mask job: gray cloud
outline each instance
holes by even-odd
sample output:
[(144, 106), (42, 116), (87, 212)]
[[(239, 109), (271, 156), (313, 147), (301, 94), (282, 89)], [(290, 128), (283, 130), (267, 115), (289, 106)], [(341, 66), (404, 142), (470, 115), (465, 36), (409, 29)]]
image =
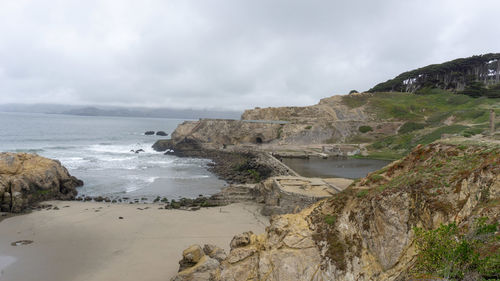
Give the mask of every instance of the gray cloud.
[(227, 108), (240, 109), (259, 106), (302, 105), (315, 103), (321, 98), (353, 89), (365, 90), (404, 71), (430, 64), (472, 55), (500, 51), (500, 38), (496, 33), (500, 4), (497, 0), (473, 1), (378, 1), (256, 0), (252, 1), (222, 0), (195, 1), (191, 0), (161, 0), (53, 1), (6, 0), (0, 2), (0, 103), (19, 102), (23, 103), (42, 102), (53, 103), (164, 106), (184, 108)]

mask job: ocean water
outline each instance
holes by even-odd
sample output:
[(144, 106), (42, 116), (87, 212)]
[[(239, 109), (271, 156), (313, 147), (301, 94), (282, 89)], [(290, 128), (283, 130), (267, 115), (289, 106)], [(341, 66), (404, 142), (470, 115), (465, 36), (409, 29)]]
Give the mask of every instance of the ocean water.
[[(106, 196), (113, 198), (154, 198), (158, 196), (174, 199), (182, 197), (196, 197), (200, 194), (209, 195), (216, 193), (224, 186), (225, 182), (218, 179), (206, 169), (209, 160), (203, 159), (183, 158), (156, 152), (151, 147), (156, 140), (170, 137), (146, 136), (144, 132), (150, 130), (162, 130), (170, 134), (182, 120), (176, 119), (78, 116), (49, 114), (13, 113), (0, 113), (0, 151), (35, 153), (42, 156), (58, 160), (69, 170), (70, 174), (84, 181), (84, 186), (78, 189), (79, 195)], [(130, 152), (141, 148), (146, 152), (138, 153)]]

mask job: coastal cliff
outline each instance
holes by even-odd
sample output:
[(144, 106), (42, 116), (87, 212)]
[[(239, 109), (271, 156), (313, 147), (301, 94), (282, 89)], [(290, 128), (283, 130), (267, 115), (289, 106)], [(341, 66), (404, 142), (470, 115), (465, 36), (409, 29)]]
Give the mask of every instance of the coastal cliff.
[[(199, 143), (202, 147), (218, 150), (260, 150), (278, 154), (284, 157), (291, 155), (305, 157), (309, 155), (326, 156), (345, 156), (358, 155), (386, 159), (398, 159), (407, 154), (419, 144), (428, 144), (447, 135), (458, 135), (470, 137), (490, 134), (489, 116), (492, 109), (496, 116), (500, 116), (500, 99), (474, 98), (437, 89), (421, 94), (392, 92), (356, 93), (322, 99), (317, 105), (297, 107), (258, 108), (245, 111), (240, 120), (205, 119), (185, 122), (179, 125), (173, 133), (171, 140), (160, 140), (153, 146), (160, 148), (168, 144), (176, 148), (178, 143), (188, 140)], [(497, 120), (492, 120), (496, 127), (500, 126)]]
[[(352, 137), (362, 134), (365, 138), (374, 139), (380, 136), (394, 135), (403, 123), (401, 120), (382, 120), (373, 112), (364, 106), (354, 108), (347, 105), (344, 101), (344, 96), (334, 96), (323, 99), (316, 105), (301, 107), (283, 107), (246, 110), (243, 114), (241, 120), (207, 119), (201, 119), (197, 121), (187, 121), (180, 124), (172, 134), (172, 142), (176, 143), (186, 139), (191, 139), (213, 149), (220, 149), (228, 145), (303, 145), (322, 144), (345, 143), (351, 141)], [(170, 140), (159, 140), (155, 146), (160, 148), (162, 143), (168, 143)], [(368, 131), (363, 131), (363, 127), (372, 128)]]
[(82, 181), (70, 175), (66, 169), (61, 165), (59, 161), (48, 159), (37, 155), (24, 153), (0, 153), (0, 203), (1, 211), (8, 212), (18, 213), (30, 206), (31, 204), (45, 200), (56, 199), (61, 199), (65, 200), (72, 199), (77, 195), (76, 187), (83, 185)]
[[(494, 231), (498, 237), (497, 225), (500, 219), (500, 147), (498, 143), (474, 143), (461, 140), (434, 143), (426, 146), (418, 146), (406, 157), (393, 163), (381, 170), (374, 172), (352, 185), (344, 191), (319, 202), (297, 214), (290, 214), (273, 217), (265, 233), (258, 235), (248, 232), (235, 236), (231, 242), (231, 250), (226, 258), (217, 259), (200, 251), (200, 259), (183, 269), (172, 280), (379, 280), (404, 280), (411, 278), (418, 253), (415, 243), (415, 227), (433, 230), (442, 224), (455, 223), (460, 232), (466, 233), (472, 229), (476, 221), (481, 218), (495, 226)], [(498, 240), (494, 239), (482, 245), (487, 249), (496, 249), (500, 246)], [(482, 251), (483, 258), (493, 255), (493, 262), (498, 251)], [(493, 263), (493, 272), (500, 265)]]

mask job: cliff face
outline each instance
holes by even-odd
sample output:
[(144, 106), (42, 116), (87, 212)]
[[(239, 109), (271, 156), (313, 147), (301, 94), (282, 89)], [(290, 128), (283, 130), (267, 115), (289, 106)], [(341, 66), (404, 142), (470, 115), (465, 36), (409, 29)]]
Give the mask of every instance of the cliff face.
[(241, 120), (204, 119), (197, 121), (188, 121), (180, 124), (172, 134), (172, 141), (179, 142), (186, 138), (192, 139), (213, 148), (219, 148), (224, 145), (255, 144), (280, 144), (303, 145), (333, 143), (342, 143), (348, 141), (351, 137), (360, 134), (359, 127), (369, 125), (372, 130), (363, 135), (370, 137), (381, 135), (390, 135), (396, 133), (402, 122), (386, 122), (382, 120), (377, 120), (376, 115), (371, 113), (363, 106), (353, 108), (345, 105), (341, 95), (328, 98), (322, 99), (317, 105), (302, 107), (283, 107), (248, 110), (243, 113)]
[[(490, 222), (500, 221), (500, 146), (496, 144), (467, 144), (437, 143), (414, 149), (410, 155), (403, 159), (395, 162), (363, 179), (343, 192), (319, 202), (298, 214), (275, 216), (264, 234), (244, 233), (235, 237), (231, 243), (231, 251), (226, 258), (219, 261), (211, 260), (210, 267), (197, 264), (192, 268), (182, 271), (172, 280), (253, 280), (402, 280), (408, 278), (408, 269), (412, 266), (416, 252), (413, 243), (414, 235), (412, 227), (435, 228), (442, 223), (454, 222), (462, 229), (467, 229), (477, 217), (487, 217)], [(207, 279), (200, 278), (202, 272)]]
[(31, 154), (23, 153), (0, 153), (0, 203), (1, 211), (8, 212), (19, 212), (26, 208), (31, 204), (39, 201), (53, 199), (72, 199), (77, 195), (76, 187), (83, 185), (83, 182), (70, 175), (66, 169), (57, 161)]
[(171, 136), (174, 141), (179, 141), (187, 137), (194, 139), (202, 143), (211, 143), (219, 145), (225, 144), (246, 143), (256, 143), (258, 139), (260, 143), (268, 142), (276, 138), (281, 125), (276, 123), (260, 123), (244, 122), (236, 120), (206, 119), (203, 119), (198, 121), (188, 121), (184, 122), (178, 126)]
[(327, 120), (331, 122), (336, 121), (366, 121), (371, 119), (371, 116), (365, 112), (364, 108), (357, 108), (353, 109), (343, 104), (341, 96), (333, 96), (322, 100), (316, 105), (301, 107), (288, 107), (266, 108), (258, 108), (250, 110), (245, 110), (241, 118), (243, 120), (270, 120), (293, 121), (299, 121), (302, 123), (307, 123), (308, 121)]

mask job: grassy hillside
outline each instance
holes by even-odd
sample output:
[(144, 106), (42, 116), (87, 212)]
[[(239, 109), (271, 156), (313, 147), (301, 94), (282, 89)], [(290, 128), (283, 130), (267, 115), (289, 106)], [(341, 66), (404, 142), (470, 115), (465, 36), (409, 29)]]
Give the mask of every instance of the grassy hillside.
[(417, 95), (409, 93), (386, 92), (349, 95), (343, 97), (343, 102), (351, 108), (355, 108), (363, 106), (379, 120), (404, 122), (395, 136), (366, 138), (371, 143), (368, 147), (370, 157), (378, 158), (395, 159), (407, 154), (411, 149), (420, 144), (428, 144), (440, 138), (444, 134), (454, 134), (469, 137), (486, 132), (489, 127), (489, 110), (494, 109), (497, 116), (500, 116), (500, 99), (475, 98), (438, 89), (434, 89), (425, 95)]

